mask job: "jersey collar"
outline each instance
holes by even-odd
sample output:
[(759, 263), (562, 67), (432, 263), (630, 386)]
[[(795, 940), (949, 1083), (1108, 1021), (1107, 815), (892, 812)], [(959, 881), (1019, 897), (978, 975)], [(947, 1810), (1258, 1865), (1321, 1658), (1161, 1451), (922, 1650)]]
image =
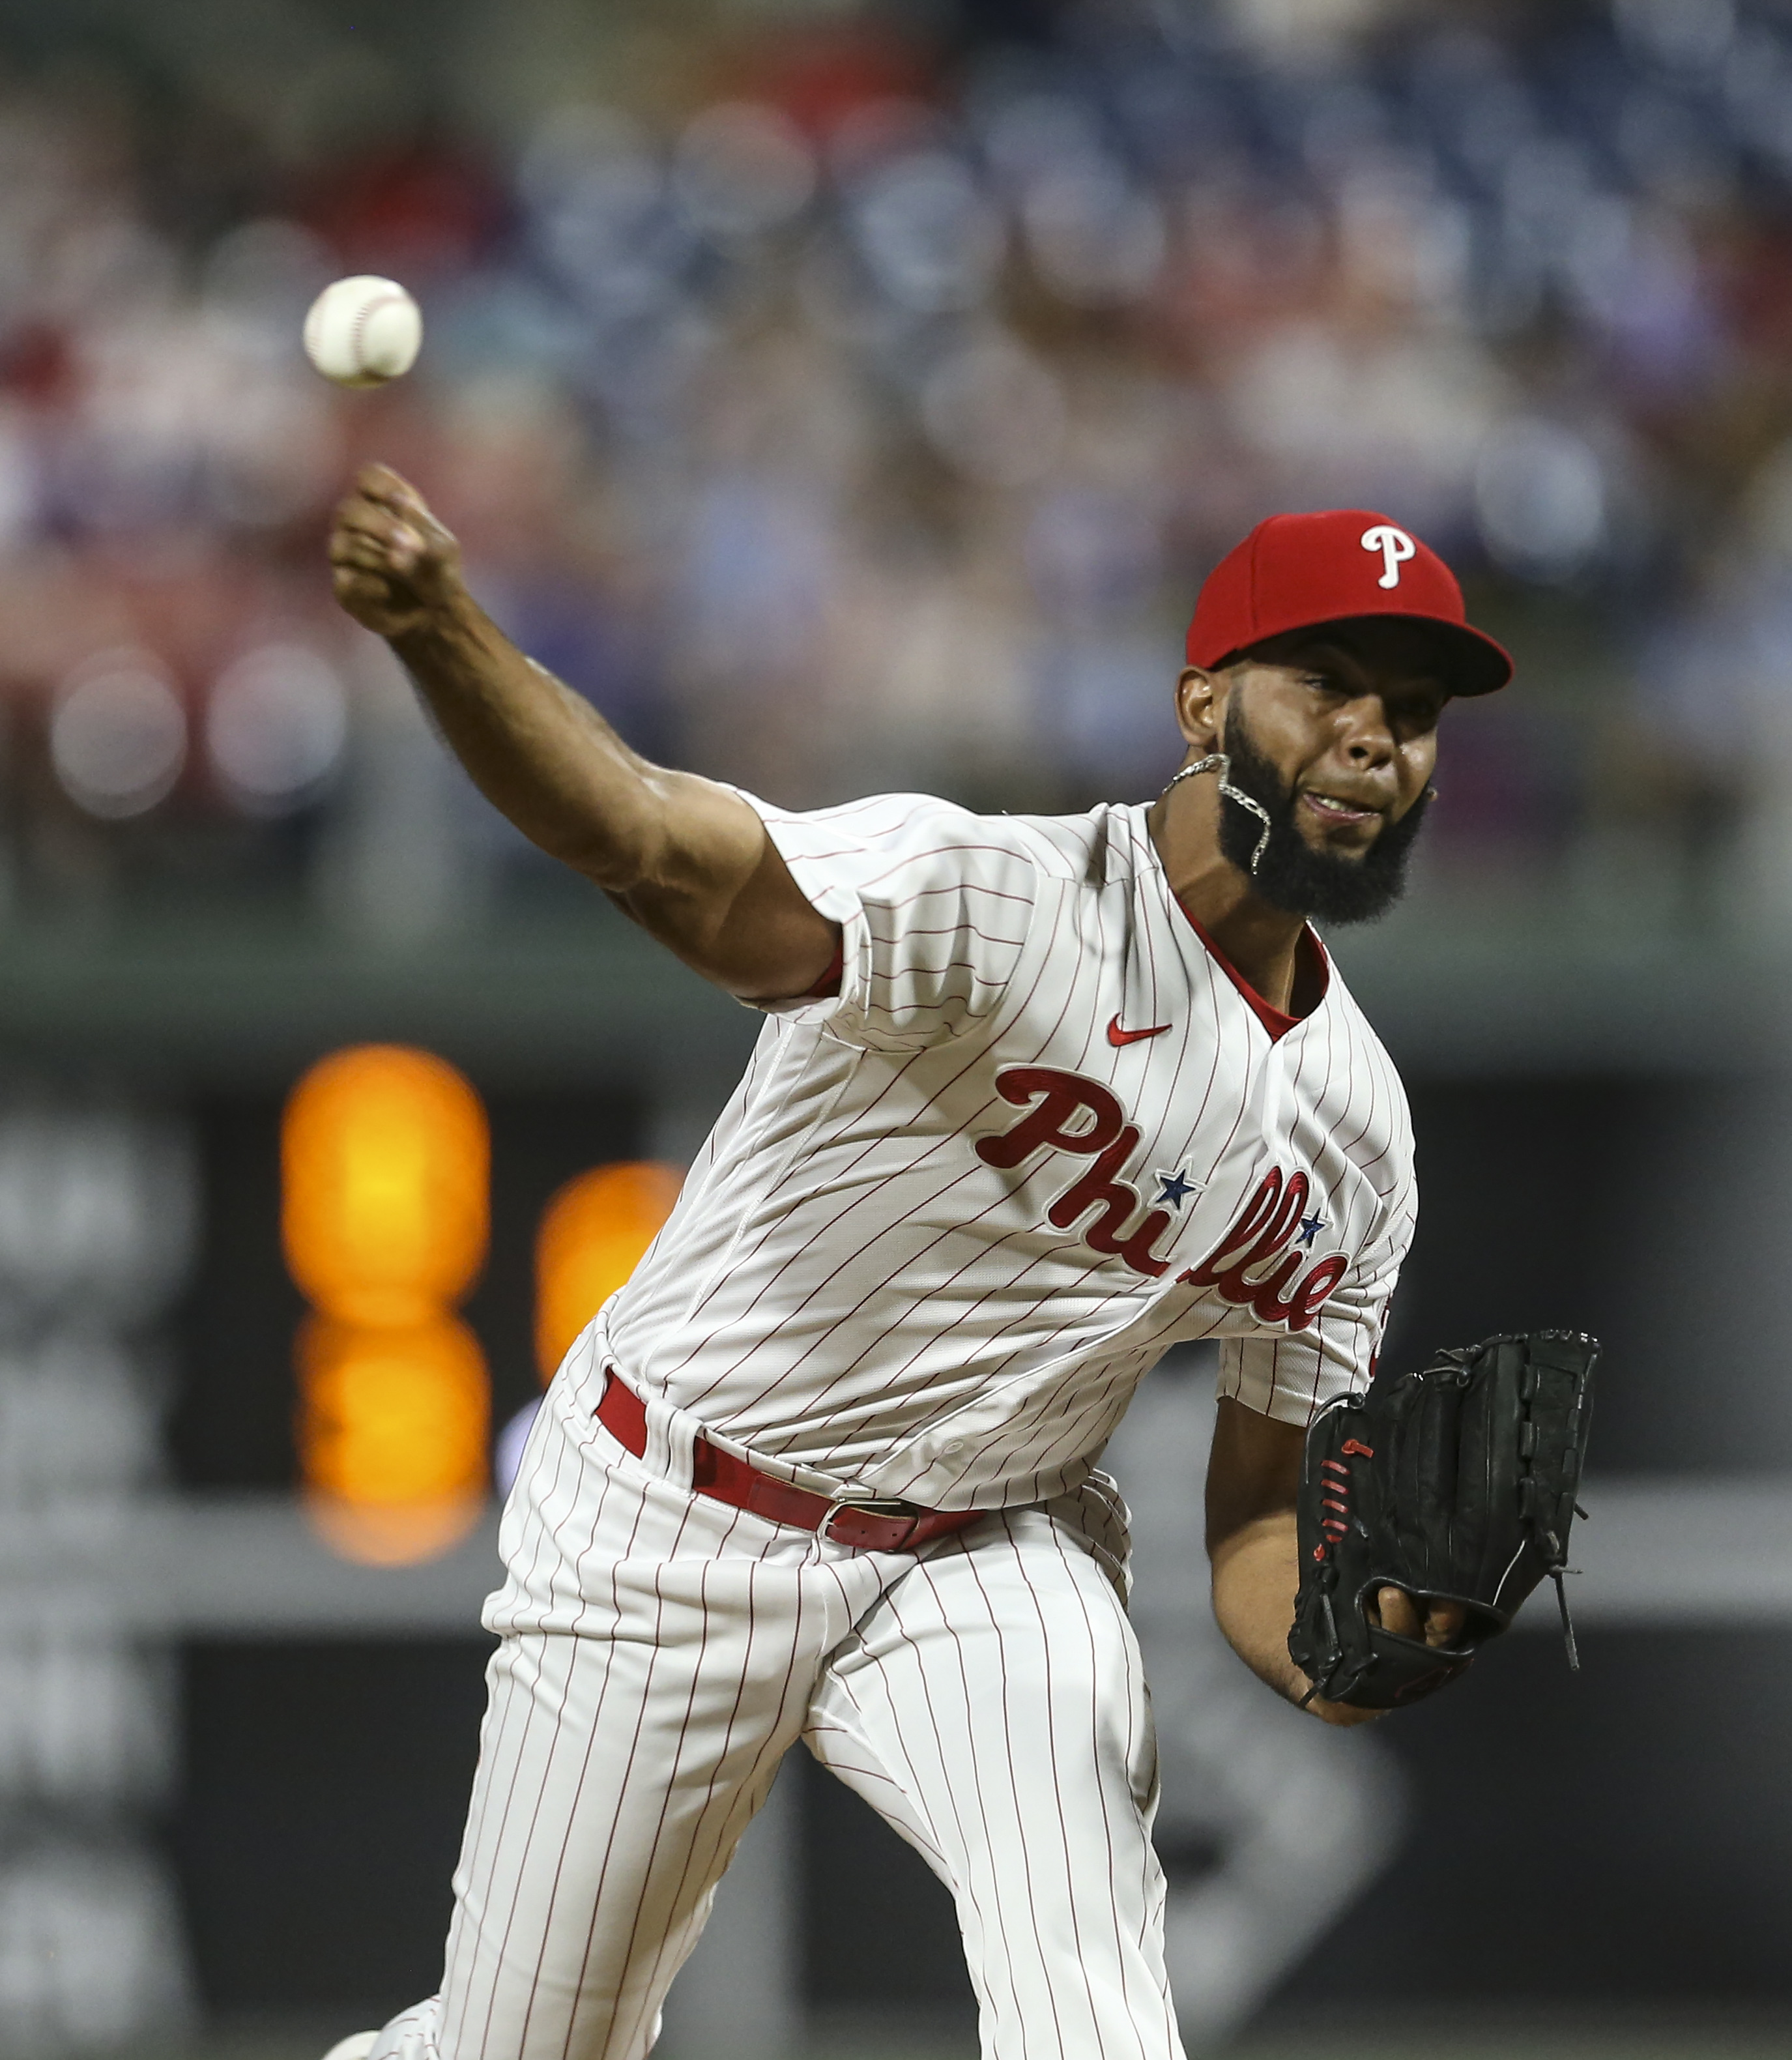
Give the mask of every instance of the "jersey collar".
[[(1304, 924), (1296, 945), (1297, 954), (1306, 960), (1304, 970), (1317, 988), (1311, 1007), (1301, 1016), (1287, 1012), (1272, 1005), (1251, 984), (1227, 957), (1205, 927), (1172, 890), (1175, 906), (1200, 940), (1205, 948), (1264, 1027), (1272, 1042), (1280, 1039), (1318, 1009), (1328, 992), (1331, 972), (1329, 958), (1319, 938), (1309, 925)], [(1302, 984), (1301, 972), (1297, 970), (1296, 986)]]
[(1330, 959), (1321, 940), (1310, 924), (1304, 924), (1295, 949), (1304, 964), (1297, 968), (1295, 992), (1307, 988), (1315, 992), (1311, 1006), (1298, 1016), (1273, 1006), (1247, 980), (1171, 887), (1161, 857), (1150, 835), (1147, 818), (1150, 804), (1139, 804), (1132, 818), (1132, 832), (1143, 849), (1145, 862), (1161, 881), (1167, 898), (1198, 936), (1201, 944), (1265, 1028), (1272, 1042), (1277, 1041), (1319, 1008), (1328, 995), (1331, 974)]

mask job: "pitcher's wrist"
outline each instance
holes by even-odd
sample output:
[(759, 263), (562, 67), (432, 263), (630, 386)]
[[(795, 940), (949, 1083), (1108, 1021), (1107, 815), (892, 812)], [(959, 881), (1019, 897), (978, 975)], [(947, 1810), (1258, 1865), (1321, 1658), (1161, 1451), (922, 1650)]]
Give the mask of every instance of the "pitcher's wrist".
[(387, 641), (401, 661), (413, 670), (418, 664), (474, 656), (482, 646), (485, 619), (464, 585), (456, 578), (447, 584), (441, 595), (419, 607), (417, 619), (388, 635)]

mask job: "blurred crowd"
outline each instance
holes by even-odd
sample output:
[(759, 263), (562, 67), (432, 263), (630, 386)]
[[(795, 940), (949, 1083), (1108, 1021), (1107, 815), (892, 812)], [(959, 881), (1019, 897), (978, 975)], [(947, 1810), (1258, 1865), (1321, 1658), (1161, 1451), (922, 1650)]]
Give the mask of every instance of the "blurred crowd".
[[(1545, 10), (1502, 32), (1392, 7), (1372, 33), (1316, 42), (1269, 34), (1277, 9), (1162, 3), (1068, 10), (1027, 39), (932, 46), (871, 15), (728, 31), (681, 101), (577, 67), (513, 130), (425, 117), (294, 170), (247, 126), (206, 158), (169, 146), (181, 110), (146, 115), (130, 73), (18, 74), (0, 103), (0, 669), (6, 885), (19, 913), (161, 893), (280, 892), (420, 928), (481, 899), (430, 889), (421, 851), (482, 892), (528, 893), (541, 874), (445, 770), (380, 649), (332, 612), (320, 556), (327, 512), (353, 461), (377, 452), (416, 479), (464, 539), (474, 588), (501, 622), (645, 749), (804, 806), (884, 788), (924, 788), (987, 807), (1065, 808), (1154, 792), (1176, 758), (1167, 701), (1192, 593), (1218, 555), (1267, 512), (1338, 503), (1376, 507), (1432, 540), (1463, 571), (1479, 618), (1519, 649), (1520, 686), (1450, 725), (1429, 867), (1434, 880), (1563, 882), (1591, 907), (1692, 922), (1792, 900), (1792, 16), (1762, 0), (1628, 0)], [(421, 301), (428, 333), (419, 371), (384, 393), (338, 394), (303, 363), (298, 325), (319, 285), (353, 270), (399, 277)]]

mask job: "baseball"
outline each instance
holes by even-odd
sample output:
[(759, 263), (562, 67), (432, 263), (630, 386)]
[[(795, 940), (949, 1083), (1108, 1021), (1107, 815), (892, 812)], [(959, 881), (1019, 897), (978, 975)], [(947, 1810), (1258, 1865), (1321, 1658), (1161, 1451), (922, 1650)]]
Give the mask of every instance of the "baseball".
[(418, 353), (423, 333), (421, 312), (411, 294), (397, 282), (373, 275), (358, 275), (337, 280), (321, 292), (307, 313), (303, 329), (304, 348), (311, 363), (321, 375), (341, 386), (358, 389), (381, 385), (409, 372)]

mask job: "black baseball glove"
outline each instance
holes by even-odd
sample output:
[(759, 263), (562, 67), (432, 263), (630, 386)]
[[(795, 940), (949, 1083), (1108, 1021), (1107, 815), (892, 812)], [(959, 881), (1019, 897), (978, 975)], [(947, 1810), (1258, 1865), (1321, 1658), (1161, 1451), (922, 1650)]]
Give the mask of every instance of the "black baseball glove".
[[(1578, 1667), (1562, 1575), (1590, 1424), (1597, 1342), (1577, 1331), (1543, 1331), (1440, 1352), (1421, 1371), (1374, 1379), (1367, 1393), (1351, 1395), (1320, 1411), (1308, 1431), (1297, 1509), (1301, 1580), (1287, 1651), (1320, 1697), (1366, 1708), (1394, 1708), (1431, 1694), (1465, 1671), (1481, 1644), (1508, 1627), (1519, 1605), (1547, 1575), (1555, 1580), (1570, 1666)], [(1384, 1586), (1404, 1591), (1419, 1603), (1451, 1600), (1467, 1606), (1467, 1620), (1454, 1643), (1436, 1647), (1381, 1627), (1376, 1597)]]

